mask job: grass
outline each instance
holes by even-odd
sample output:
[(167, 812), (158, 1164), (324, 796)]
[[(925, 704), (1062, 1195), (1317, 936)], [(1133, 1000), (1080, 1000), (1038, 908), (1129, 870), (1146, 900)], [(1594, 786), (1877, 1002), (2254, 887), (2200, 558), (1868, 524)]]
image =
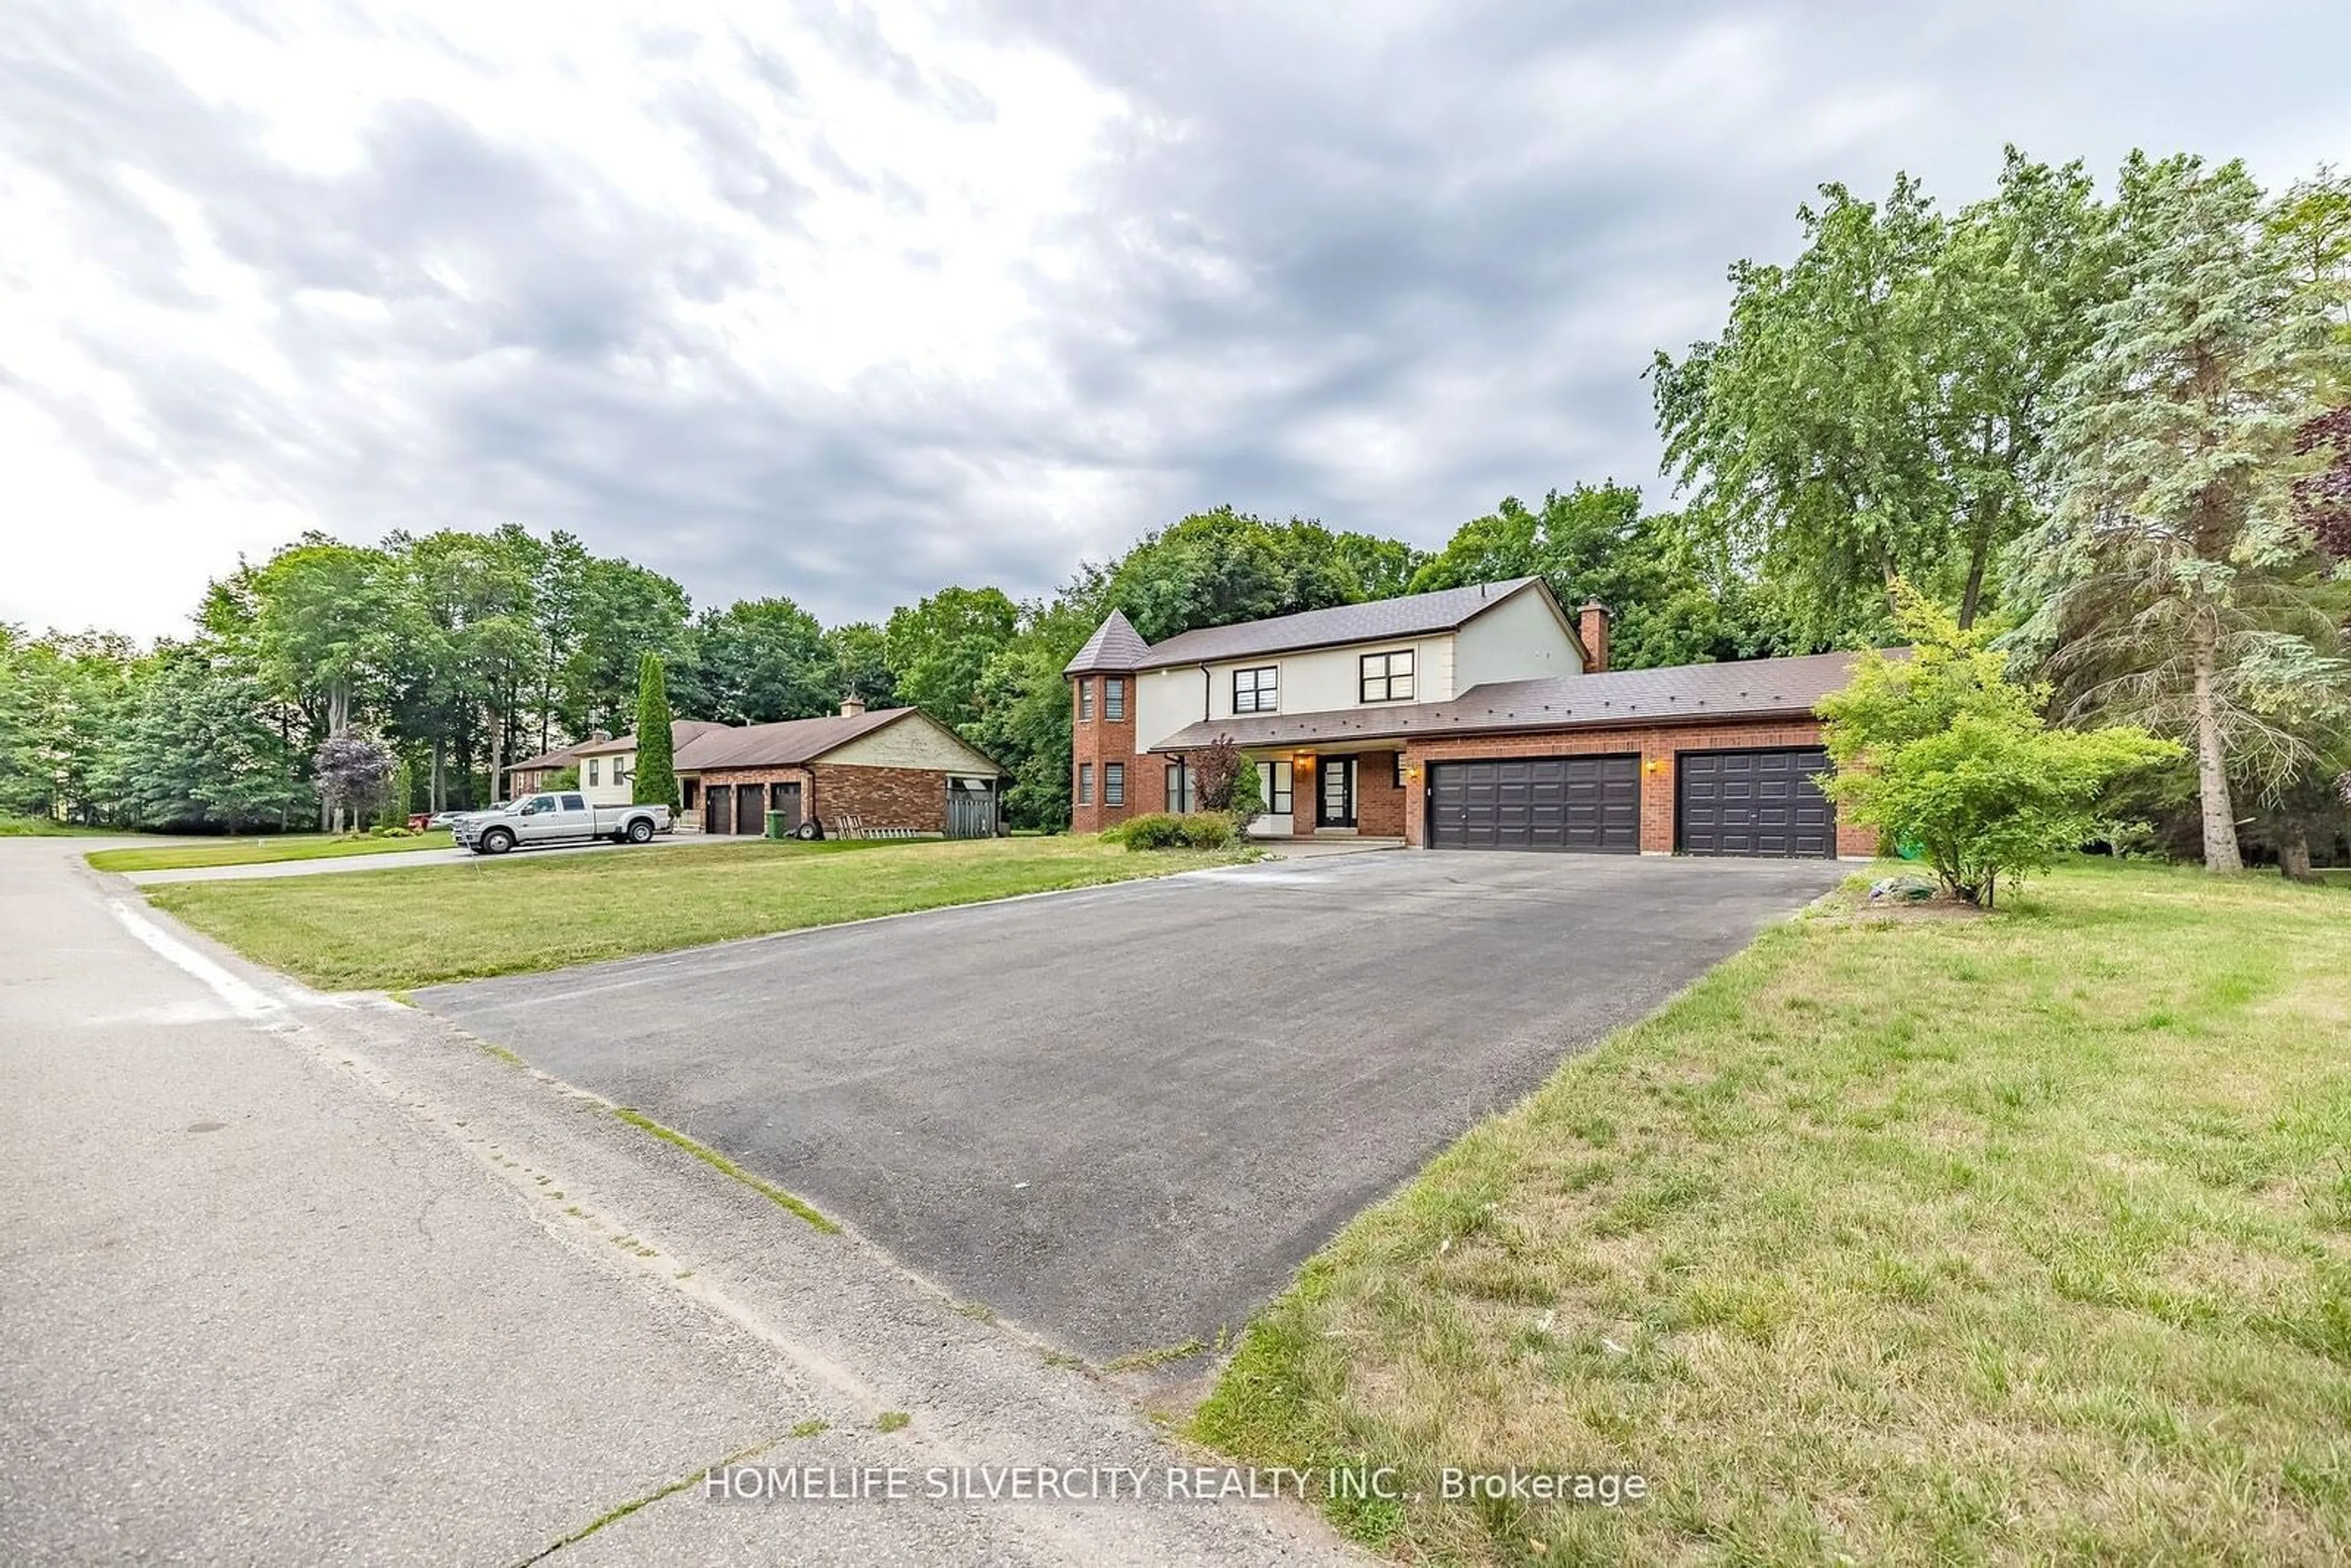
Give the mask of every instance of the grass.
[(726, 1155), (647, 1117), (632, 1108), (617, 1107), (613, 1113), (618, 1118), (680, 1149), (754, 1190), (824, 1234), (839, 1234), (839, 1225), (796, 1196), (745, 1170)]
[(144, 889), (152, 903), (258, 960), (329, 988), (407, 989), (440, 981), (536, 970), (1004, 896), (1106, 883), (1233, 861), (1233, 854), (1186, 852), (1138, 855), (1091, 840), (1058, 838), (920, 842), (743, 842), (533, 860), (527, 855), (344, 875), (166, 884)]
[(0, 838), (28, 837), (105, 836), (119, 831), (87, 827), (61, 822), (50, 818), (20, 816), (0, 814)]
[(96, 870), (119, 873), (192, 869), (230, 865), (268, 863), (449, 848), (455, 843), (449, 831), (441, 830), (402, 839), (328, 834), (293, 834), (225, 840), (207, 843), (123, 848), (95, 852), (86, 857)]
[(1407, 1189), (1352, 1223), (1259, 1321), (1192, 1426), (1196, 1437), (1258, 1463), (1396, 1464), (1425, 1485), (1437, 1466), (1639, 1473), (1652, 1498), (1620, 1508), (1419, 1500), (1331, 1505), (1342, 1529), (1413, 1563), (2339, 1563), (2351, 1532), (2351, 890), (2125, 863), (2066, 867), (1992, 918), (1887, 921), (1819, 915), (1774, 930), (1652, 1019), (1618, 1034), (1437, 1158)]

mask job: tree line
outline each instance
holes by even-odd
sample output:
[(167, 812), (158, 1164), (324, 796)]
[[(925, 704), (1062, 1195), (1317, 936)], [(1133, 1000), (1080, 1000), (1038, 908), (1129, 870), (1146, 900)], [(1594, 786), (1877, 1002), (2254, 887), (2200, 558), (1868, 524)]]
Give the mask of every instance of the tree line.
[(0, 631), (0, 810), (138, 827), (239, 828), (306, 822), (318, 809), (309, 759), (327, 737), (360, 730), (394, 748), (417, 810), (485, 803), (507, 763), (631, 720), (642, 657), (661, 658), (677, 715), (746, 724), (831, 713), (845, 695), (925, 706), (1008, 768), (1012, 821), (1049, 828), (1068, 821), (1070, 714), (1060, 669), (1112, 608), (1154, 642), (1188, 629), (1505, 577), (1543, 575), (1569, 606), (1594, 597), (1615, 612), (1612, 662), (1625, 668), (1898, 643), (1896, 585), (1912, 584), (2049, 687), (2054, 720), (2137, 723), (2182, 742), (2194, 760), (2146, 810), (2218, 863), (2233, 863), (2241, 826), (2284, 851), (2344, 832), (2343, 778), (2351, 771), (2351, 673), (2342, 642), (2351, 601), (2351, 184), (2329, 169), (2270, 193), (2239, 164), (2132, 156), (2105, 194), (2080, 162), (2051, 167), (2011, 150), (1993, 193), (1949, 214), (1907, 176), (1880, 201), (1831, 184), (1799, 212), (1804, 245), (1790, 264), (1737, 263), (1723, 329), (1647, 371), (1674, 493), (1663, 507), (1620, 483), (1579, 484), (1462, 522), (1441, 549), (1219, 507), (1176, 520), (1040, 598), (1019, 601), (994, 586), (949, 586), (877, 622), (827, 626), (786, 597), (695, 609), (676, 581), (559, 533), (446, 531), (356, 548), (315, 535), (209, 585), (190, 635), (143, 650), (119, 637)]

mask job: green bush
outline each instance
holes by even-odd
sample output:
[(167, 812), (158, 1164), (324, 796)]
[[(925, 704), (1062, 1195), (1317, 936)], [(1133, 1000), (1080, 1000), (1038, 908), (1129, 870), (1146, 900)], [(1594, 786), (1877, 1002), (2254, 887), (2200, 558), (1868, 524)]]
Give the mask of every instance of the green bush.
[(1865, 652), (1849, 687), (1821, 700), (1824, 744), (1836, 770), (1820, 783), (1848, 821), (1877, 829), (1899, 846), (1915, 846), (1949, 893), (1970, 904), (1991, 907), (2003, 879), (2011, 885), (2049, 867), (2059, 854), (2116, 831), (2105, 809), (2116, 783), (2182, 757), (2182, 747), (2137, 728), (2051, 729), (2041, 716), (2048, 693), (2008, 679), (2006, 656), (1991, 649), (1984, 631), (1961, 631), (1949, 614), (1898, 580), (1894, 586), (1897, 623), (1915, 643), (1907, 658)]
[(1203, 811), (1188, 814), (1177, 820), (1183, 841), (1188, 848), (1212, 850), (1227, 848), (1233, 842), (1237, 832), (1233, 818), (1226, 812)]
[(1121, 844), (1131, 851), (1187, 848), (1214, 850), (1229, 847), (1238, 835), (1235, 823), (1227, 813), (1204, 811), (1180, 815), (1164, 812), (1143, 815), (1104, 831), (1102, 841)]

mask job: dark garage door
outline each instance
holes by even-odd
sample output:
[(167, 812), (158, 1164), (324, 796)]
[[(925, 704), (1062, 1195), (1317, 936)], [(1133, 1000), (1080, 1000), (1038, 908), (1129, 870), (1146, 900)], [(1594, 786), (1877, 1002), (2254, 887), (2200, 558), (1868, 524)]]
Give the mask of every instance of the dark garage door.
[(1635, 755), (1441, 762), (1429, 768), (1429, 842), (1433, 848), (1573, 851), (1637, 853), (1639, 845), (1639, 760)]
[(704, 789), (705, 831), (710, 834), (732, 834), (733, 790), (724, 786), (705, 786)]
[(1836, 851), (1834, 806), (1811, 780), (1828, 768), (1825, 752), (1818, 747), (1746, 751), (1684, 752), (1677, 757), (1679, 847), (1687, 854), (1773, 858), (1832, 858)]
[(759, 835), (765, 832), (766, 786), (758, 784), (737, 786), (734, 831), (738, 835)]

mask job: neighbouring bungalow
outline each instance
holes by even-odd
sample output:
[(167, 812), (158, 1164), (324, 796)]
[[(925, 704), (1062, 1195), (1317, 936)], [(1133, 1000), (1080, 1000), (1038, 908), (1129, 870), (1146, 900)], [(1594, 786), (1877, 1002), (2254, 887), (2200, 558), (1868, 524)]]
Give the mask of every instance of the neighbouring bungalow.
[[(989, 837), (1001, 832), (1000, 788), (1004, 768), (928, 715), (912, 706), (872, 711), (852, 696), (836, 716), (739, 727), (700, 721), (678, 721), (673, 725), (673, 765), (682, 789), (681, 827), (717, 834), (758, 835), (770, 810), (782, 813), (784, 831), (811, 835), (942, 834), (951, 837)], [(576, 747), (582, 792), (593, 805), (627, 804), (636, 767), (637, 740), (632, 734)]]
[(1828, 769), (1816, 704), (1850, 679), (1850, 653), (1622, 671), (1608, 668), (1608, 611), (1591, 602), (1571, 618), (1541, 579), (1529, 577), (1188, 632), (1151, 645), (1114, 612), (1068, 665), (1074, 730), (1073, 827), (1091, 832), (1140, 812), (1188, 810), (1198, 803), (1190, 755), (1223, 738), (1256, 765), (1268, 809), (1249, 831), (1266, 837), (1381, 836), (1434, 849), (1508, 849), (1769, 857), (1869, 855), (1875, 833), (1844, 823), (1813, 779)]
[[(506, 788), (499, 800), (516, 800), (542, 790), (555, 776), (574, 764), (580, 749), (575, 746), (563, 747), (510, 764), (505, 768)], [(601, 733), (590, 737), (594, 741), (607, 738)]]

